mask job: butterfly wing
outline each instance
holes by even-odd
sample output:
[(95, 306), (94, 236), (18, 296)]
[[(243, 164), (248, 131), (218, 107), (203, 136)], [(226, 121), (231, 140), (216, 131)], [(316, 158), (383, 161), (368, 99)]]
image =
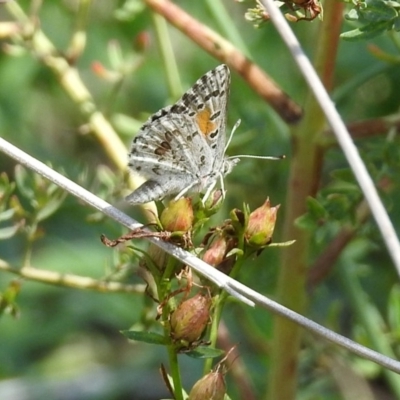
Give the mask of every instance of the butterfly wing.
[(129, 157), (129, 166), (148, 180), (127, 198), (131, 203), (137, 204), (160, 199), (167, 195), (188, 191), (192, 189), (200, 190), (214, 183), (217, 175), (221, 172), (224, 156), (227, 98), (229, 90), (230, 74), (227, 66), (221, 65), (203, 76), (188, 90), (176, 104), (162, 109), (150, 117), (142, 127), (133, 141)]
[(155, 120), (149, 125), (143, 127), (133, 141), (128, 164), (130, 168), (148, 180), (130, 195), (126, 198), (130, 203), (138, 204), (161, 199), (166, 196), (181, 192), (194, 181), (198, 180), (199, 170), (195, 160), (191, 157), (193, 150), (182, 132), (191, 132), (197, 128), (193, 126), (192, 120), (185, 115), (176, 116), (172, 118), (167, 115)]
[(192, 139), (194, 146), (199, 148), (203, 151), (197, 153), (197, 162), (203, 166), (203, 176), (220, 169), (223, 162), (226, 141), (225, 132), (226, 128), (227, 100), (229, 95), (230, 81), (230, 73), (229, 68), (225, 65), (221, 65), (202, 76), (182, 97), (170, 110), (171, 113), (184, 113), (193, 119), (194, 123), (197, 127), (198, 135)]

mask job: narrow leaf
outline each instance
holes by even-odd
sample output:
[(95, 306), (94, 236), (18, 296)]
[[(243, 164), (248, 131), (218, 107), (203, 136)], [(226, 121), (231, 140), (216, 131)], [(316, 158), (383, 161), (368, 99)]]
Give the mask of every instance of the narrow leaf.
[(165, 345), (169, 344), (169, 341), (163, 336), (157, 333), (152, 332), (148, 332), (129, 330), (122, 330), (121, 333), (126, 337), (131, 340), (133, 340), (152, 344)]

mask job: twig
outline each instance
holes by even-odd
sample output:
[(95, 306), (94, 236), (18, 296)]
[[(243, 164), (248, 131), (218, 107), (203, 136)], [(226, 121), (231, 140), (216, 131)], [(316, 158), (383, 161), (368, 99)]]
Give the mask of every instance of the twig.
[(33, 267), (25, 266), (22, 268), (17, 268), (10, 265), (4, 261), (0, 259), (0, 270), (9, 272), (18, 275), (23, 278), (53, 285), (88, 290), (103, 292), (143, 293), (147, 285), (132, 285), (115, 282), (102, 281), (87, 277), (83, 277), (71, 274), (65, 274), (47, 270), (38, 269)]
[(221, 61), (226, 63), (243, 77), (251, 88), (269, 103), (284, 120), (289, 123), (295, 123), (301, 118), (302, 112), (300, 107), (285, 94), (271, 78), (255, 64), (247, 58), (231, 43), (206, 26), (202, 24), (184, 11), (176, 5), (167, 0), (145, 0), (146, 4), (155, 11), (160, 14), (172, 24), (210, 54)]
[[(387, 134), (388, 130), (395, 129), (396, 131), (400, 131), (400, 118), (399, 114), (396, 114), (378, 118), (363, 120), (346, 124), (348, 130), (350, 134), (353, 139), (361, 139), (377, 135)], [(321, 146), (326, 147), (336, 144), (337, 142), (335, 138), (334, 132), (330, 129), (323, 132), (318, 139)]]

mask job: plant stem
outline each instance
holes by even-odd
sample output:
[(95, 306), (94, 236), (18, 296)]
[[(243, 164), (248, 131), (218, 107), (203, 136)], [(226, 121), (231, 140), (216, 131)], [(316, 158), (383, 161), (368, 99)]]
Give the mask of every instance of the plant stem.
[(146, 285), (141, 285), (123, 284), (118, 282), (102, 281), (87, 277), (83, 277), (71, 274), (60, 273), (48, 270), (39, 269), (25, 264), (21, 267), (12, 266), (0, 258), (0, 271), (5, 271), (19, 276), (27, 280), (39, 282), (62, 287), (67, 287), (84, 290), (92, 290), (104, 293), (111, 293), (115, 292), (143, 294)]
[(161, 55), (165, 68), (170, 96), (175, 100), (179, 98), (182, 94), (183, 90), (181, 83), (175, 56), (171, 42), (167, 24), (164, 17), (154, 12), (153, 11), (152, 16), (154, 25), (157, 39)]
[(168, 348), (168, 352), (169, 360), (171, 371), (171, 376), (173, 381), (174, 391), (174, 399), (177, 400), (184, 400), (183, 397), (182, 383), (181, 380), (179, 368), (178, 359), (175, 347), (173, 345), (169, 345)]
[[(319, 183), (322, 159), (322, 154), (321, 150), (314, 140), (318, 132), (322, 130), (325, 122), (324, 117), (313, 95), (309, 93), (304, 112), (305, 117), (299, 125), (292, 131), (294, 146), (286, 203), (284, 237), (288, 239), (295, 239), (296, 243), (283, 251), (277, 290), (279, 302), (291, 309), (303, 314), (306, 308), (306, 279), (309, 262), (310, 235), (296, 227), (294, 223), (297, 218), (306, 212), (306, 197), (315, 195)], [(300, 328), (291, 322), (280, 317), (274, 317), (273, 339), (271, 345), (271, 359), (267, 399), (283, 399), (288, 400), (296, 398), (298, 353), (300, 348)], [(340, 3), (331, 1), (325, 3), (324, 14), (326, 19), (321, 23), (316, 46), (315, 65), (327, 89), (331, 87), (333, 69), (340, 30), (342, 7)]]
[(239, 31), (235, 23), (230, 16), (221, 0), (206, 0), (205, 3), (208, 9), (213, 16), (220, 29), (228, 40), (232, 43), (248, 58), (252, 58), (250, 52)]
[[(215, 347), (217, 342), (218, 334), (218, 329), (222, 313), (223, 308), (228, 298), (228, 292), (222, 291), (214, 300), (216, 305), (215, 306), (213, 314), (212, 322), (210, 330), (210, 337), (211, 347)], [(238, 257), (232, 270), (230, 274), (229, 274), (231, 278), (235, 279), (238, 273), (244, 262), (245, 257), (243, 256)], [(204, 365), (203, 373), (206, 374), (211, 370), (212, 362), (212, 358), (206, 358)], [(238, 235), (240, 239), (238, 246), (239, 249), (244, 250), (244, 232)]]
[[(164, 329), (164, 335), (167, 340), (171, 341), (171, 333), (169, 319), (172, 309), (171, 305), (174, 298), (167, 298), (171, 292), (171, 277), (174, 273), (177, 265), (177, 260), (170, 256), (168, 256), (164, 272), (160, 281), (157, 282), (158, 288), (159, 300), (164, 304), (162, 308), (162, 317)], [(172, 378), (174, 391), (174, 400), (183, 400), (183, 391), (178, 361), (178, 356), (176, 347), (173, 342), (167, 346), (168, 357), (170, 369), (170, 373)]]

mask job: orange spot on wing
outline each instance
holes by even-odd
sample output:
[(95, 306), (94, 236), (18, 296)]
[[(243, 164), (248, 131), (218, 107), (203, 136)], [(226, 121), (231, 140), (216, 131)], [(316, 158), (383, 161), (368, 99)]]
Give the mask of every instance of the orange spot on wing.
[(205, 109), (199, 112), (196, 117), (196, 121), (199, 128), (203, 135), (207, 136), (216, 129), (216, 124), (210, 120), (210, 115), (211, 113), (209, 109), (205, 108)]

